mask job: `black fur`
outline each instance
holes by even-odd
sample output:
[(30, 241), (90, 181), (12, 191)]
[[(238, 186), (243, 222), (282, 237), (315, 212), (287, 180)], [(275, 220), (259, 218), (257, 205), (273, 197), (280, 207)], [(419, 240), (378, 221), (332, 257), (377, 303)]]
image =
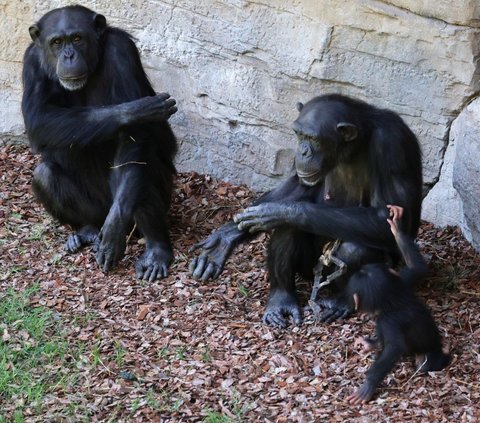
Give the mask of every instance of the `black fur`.
[(371, 264), (365, 265), (351, 277), (346, 290), (348, 296), (352, 302), (357, 301), (357, 307), (362, 311), (373, 313), (378, 313), (375, 344), (380, 350), (379, 354), (371, 368), (368, 370), (365, 382), (356, 392), (348, 398), (351, 403), (363, 403), (370, 400), (378, 386), (403, 355), (418, 355), (420, 359), (419, 372), (440, 371), (450, 363), (452, 357), (442, 351), (441, 338), (436, 324), (429, 310), (416, 296), (413, 289), (426, 272), (426, 266), (421, 255), (412, 239), (394, 226), (393, 231), (406, 264), (408, 271), (401, 271), (400, 276), (383, 264)]
[(156, 95), (143, 69), (138, 51), (130, 35), (124, 31), (107, 25), (104, 17), (82, 6), (69, 6), (51, 11), (30, 28), (33, 42), (27, 49), (24, 57), (22, 110), (32, 151), (42, 155), (42, 162), (35, 172), (33, 183), (34, 192), (50, 214), (63, 223), (71, 225), (77, 232), (70, 237), (67, 243), (67, 250), (74, 252), (84, 244), (95, 243), (97, 261), (104, 271), (110, 270), (124, 254), (126, 234), (131, 230), (134, 222), (146, 241), (146, 251), (137, 263), (137, 277), (151, 280), (165, 276), (172, 254), (166, 219), (175, 171), (173, 161), (177, 147), (176, 139), (166, 119), (176, 111), (175, 101), (166, 94)]
[[(294, 276), (297, 272), (310, 275), (327, 241), (339, 239), (343, 241), (337, 255), (349, 265), (349, 271), (338, 285), (344, 285), (349, 276), (363, 264), (371, 262), (386, 262), (385, 253), (396, 255), (397, 247), (386, 221), (388, 215), (387, 204), (397, 204), (405, 208), (403, 226), (408, 234), (415, 236), (419, 226), (422, 195), (421, 153), (416, 137), (399, 116), (394, 112), (377, 108), (364, 102), (339, 95), (325, 95), (314, 98), (299, 108), (300, 114), (292, 126), (299, 139), (295, 163), (297, 174), (257, 200), (254, 206), (234, 217), (238, 227), (229, 222), (196, 246), (204, 251), (190, 263), (194, 278), (206, 279), (218, 276), (235, 245), (247, 239), (249, 232), (273, 230), (268, 261), (271, 290), (264, 319), (266, 323), (277, 326), (286, 326), (285, 316), (291, 315), (299, 322), (300, 310), (296, 297)], [(323, 320), (329, 320), (349, 314), (345, 304), (338, 300), (324, 313)]]

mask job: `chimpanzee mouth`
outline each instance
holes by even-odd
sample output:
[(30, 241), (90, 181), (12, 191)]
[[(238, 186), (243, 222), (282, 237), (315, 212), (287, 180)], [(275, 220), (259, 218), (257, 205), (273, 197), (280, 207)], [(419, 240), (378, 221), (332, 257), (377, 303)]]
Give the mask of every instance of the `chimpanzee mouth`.
[(67, 90), (72, 91), (78, 90), (84, 87), (87, 81), (87, 74), (82, 74), (82, 75), (74, 77), (63, 78), (59, 78), (59, 81), (63, 88)]
[(307, 174), (308, 173), (298, 172), (297, 170), (297, 174), (299, 178), (301, 183), (307, 186), (314, 186), (320, 181), (321, 177), (321, 173), (319, 172), (315, 172)]

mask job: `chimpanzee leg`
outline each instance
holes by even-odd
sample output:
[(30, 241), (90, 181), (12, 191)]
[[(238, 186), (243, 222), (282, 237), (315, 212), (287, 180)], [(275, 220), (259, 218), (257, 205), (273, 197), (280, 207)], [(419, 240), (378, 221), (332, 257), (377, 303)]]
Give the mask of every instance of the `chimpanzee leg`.
[(428, 353), (421, 358), (418, 363), (418, 367), (417, 371), (424, 373), (432, 371), (439, 371), (446, 367), (451, 361), (451, 357), (449, 354), (445, 354), (440, 348), (438, 351), (433, 351)]
[(123, 257), (126, 246), (126, 236), (133, 226), (133, 215), (138, 205), (146, 194), (145, 189), (146, 156), (144, 143), (137, 143), (125, 134), (120, 134), (116, 153), (111, 171), (110, 183), (113, 200), (100, 232), (96, 255), (96, 261), (103, 271), (107, 272)]
[(109, 195), (108, 189), (101, 193), (101, 184), (97, 184), (97, 191), (100, 195), (95, 196), (95, 193), (86, 191), (86, 186), (80, 186), (74, 183), (73, 179), (63, 171), (59, 165), (49, 162), (43, 162), (35, 169), (32, 184), (35, 195), (44, 206), (47, 212), (64, 224), (70, 224), (77, 232), (69, 236), (65, 247), (68, 252), (76, 252), (84, 245), (94, 243), (97, 238), (99, 229), (108, 211)]
[(302, 320), (301, 312), (296, 295), (295, 276), (297, 272), (304, 273), (306, 268), (311, 270), (315, 263), (316, 250), (314, 247), (314, 236), (288, 227), (283, 227), (275, 230), (271, 237), (268, 253), (268, 265), (270, 285), (270, 292), (263, 320), (265, 324), (282, 328), (287, 326), (287, 321), (285, 317), (291, 316), (295, 324), (300, 324)]
[(146, 250), (136, 263), (136, 274), (137, 278), (147, 280), (151, 282), (157, 279), (166, 277), (168, 274), (168, 267), (173, 257), (167, 222), (167, 213), (169, 208), (172, 185), (172, 178), (171, 174), (164, 172), (156, 172), (161, 166), (153, 166), (148, 169), (149, 188), (148, 195), (142, 202), (135, 213), (135, 221), (146, 242)]

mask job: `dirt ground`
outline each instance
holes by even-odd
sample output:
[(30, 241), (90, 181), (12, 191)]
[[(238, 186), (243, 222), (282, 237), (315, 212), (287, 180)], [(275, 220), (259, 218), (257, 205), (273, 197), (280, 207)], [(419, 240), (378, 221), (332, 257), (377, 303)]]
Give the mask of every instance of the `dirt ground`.
[[(170, 220), (175, 259), (168, 278), (151, 284), (137, 281), (134, 274), (134, 262), (144, 248), (138, 240), (130, 240), (126, 256), (115, 270), (105, 276), (97, 267), (89, 247), (75, 255), (68, 255), (62, 249), (70, 230), (53, 221), (33, 198), (30, 185), (33, 167), (38, 160), (25, 146), (0, 143), (0, 239), (0, 293), (11, 287), (19, 291), (36, 282), (41, 287), (31, 303), (53, 309), (64, 324), (72, 346), (82, 344), (87, 358), (93, 349), (99, 353), (101, 365), (74, 363), (79, 375), (75, 386), (54, 390), (45, 398), (42, 414), (31, 410), (31, 421), (60, 421), (69, 405), (76, 404), (74, 417), (65, 417), (65, 421), (196, 421), (309, 422), (320, 421), (363, 422), (377, 421), (428, 422), (472, 422), (480, 420), (480, 259), (455, 228), (438, 229), (428, 224), (422, 224), (419, 244), (429, 263), (430, 273), (419, 294), (431, 309), (454, 361), (446, 370), (423, 376), (416, 375), (413, 361), (407, 358), (389, 374), (374, 400), (365, 406), (349, 406), (345, 399), (361, 382), (374, 357), (357, 353), (352, 346), (356, 336), (373, 334), (374, 324), (368, 315), (360, 315), (330, 324), (315, 323), (309, 314), (302, 326), (279, 330), (264, 326), (261, 321), (268, 290), (265, 256), (267, 236), (263, 235), (236, 251), (218, 280), (202, 283), (192, 280), (188, 274), (189, 248), (249, 203), (253, 193), (247, 189), (195, 174), (180, 174), (177, 180)], [(7, 413), (15, 408), (15, 402), (3, 403), (0, 392), (0, 407)], [(302, 302), (309, 297), (309, 286), (302, 284)], [(123, 353), (120, 367), (115, 355), (120, 345)]]

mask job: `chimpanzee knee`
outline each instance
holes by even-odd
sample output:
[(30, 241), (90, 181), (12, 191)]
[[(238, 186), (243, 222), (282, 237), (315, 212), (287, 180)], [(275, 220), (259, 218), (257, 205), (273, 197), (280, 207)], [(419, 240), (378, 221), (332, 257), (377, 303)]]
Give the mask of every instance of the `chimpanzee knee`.
[(33, 173), (33, 177), (32, 186), (35, 194), (40, 194), (44, 192), (47, 194), (52, 186), (53, 173), (51, 168), (51, 164), (44, 162), (38, 165), (35, 169)]
[(347, 271), (350, 273), (359, 269), (363, 265), (368, 263), (385, 262), (386, 259), (386, 255), (385, 251), (374, 249), (358, 243), (350, 242), (342, 242), (335, 254), (335, 256), (347, 265)]
[(41, 162), (35, 169), (33, 175), (32, 188), (36, 197), (50, 214), (62, 222), (66, 222), (70, 220), (66, 215), (66, 213), (62, 213), (64, 202), (60, 197), (60, 193), (58, 187), (60, 176), (60, 169), (56, 165), (49, 162)]

